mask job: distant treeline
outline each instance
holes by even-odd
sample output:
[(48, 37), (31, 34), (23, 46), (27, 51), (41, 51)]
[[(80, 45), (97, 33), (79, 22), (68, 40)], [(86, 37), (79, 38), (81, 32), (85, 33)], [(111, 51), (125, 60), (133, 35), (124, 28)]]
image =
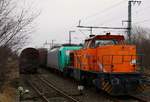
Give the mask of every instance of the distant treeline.
[(142, 65), (147, 69), (150, 69), (150, 29), (146, 28), (138, 27), (140, 26), (135, 26), (134, 28), (133, 26), (132, 35), (132, 43), (137, 45), (137, 49), (138, 53), (139, 54), (143, 56), (143, 61)]

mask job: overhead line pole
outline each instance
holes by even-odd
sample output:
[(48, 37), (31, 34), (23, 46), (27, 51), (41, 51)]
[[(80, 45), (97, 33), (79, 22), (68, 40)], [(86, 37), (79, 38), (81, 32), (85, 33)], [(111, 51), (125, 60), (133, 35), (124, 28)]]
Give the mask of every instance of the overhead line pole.
[(54, 41), (56, 40), (52, 40), (51, 43), (48, 43), (47, 41), (42, 45), (46, 46), (44, 45), (49, 45), (49, 46), (51, 49), (54, 45)]
[(69, 31), (69, 43), (71, 46), (71, 33), (76, 31), (71, 31), (73, 30)]
[(128, 22), (127, 20), (128, 24), (128, 35), (129, 41), (131, 44), (131, 40), (132, 26), (132, 3), (135, 4), (137, 3), (139, 6), (141, 3), (141, 1), (131, 0), (129, 0), (128, 3)]
[(128, 1), (128, 34), (129, 42), (131, 42), (131, 30), (132, 22), (131, 24), (132, 20), (132, 13), (131, 9), (132, 11), (132, 6), (131, 1)]

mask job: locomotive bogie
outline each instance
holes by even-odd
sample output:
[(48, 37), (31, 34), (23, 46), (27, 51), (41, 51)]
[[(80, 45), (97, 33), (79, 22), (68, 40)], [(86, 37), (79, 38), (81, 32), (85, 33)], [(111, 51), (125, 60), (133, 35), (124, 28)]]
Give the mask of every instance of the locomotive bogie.
[(99, 77), (96, 77), (98, 78), (93, 80), (93, 84), (98, 88), (96, 89), (100, 89), (103, 90), (111, 95), (124, 95), (135, 94), (143, 92), (145, 88), (144, 89), (144, 85), (142, 81), (142, 75), (139, 73), (112, 73), (114, 74), (107, 73), (106, 75), (106, 73), (102, 75), (99, 75)]

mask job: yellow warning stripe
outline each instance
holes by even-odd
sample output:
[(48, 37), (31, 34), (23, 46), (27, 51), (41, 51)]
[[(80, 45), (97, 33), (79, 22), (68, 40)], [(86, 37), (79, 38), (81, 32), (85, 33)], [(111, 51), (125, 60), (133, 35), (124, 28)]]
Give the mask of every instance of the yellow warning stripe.
[(139, 86), (137, 88), (138, 93), (139, 92), (141, 92), (141, 90)]
[(143, 92), (144, 91), (144, 87), (141, 85), (140, 84), (137, 88), (137, 89), (139, 92)]
[(110, 83), (109, 85), (109, 82), (104, 82), (103, 80), (102, 85), (103, 87), (102, 88), (103, 90), (109, 93), (112, 91), (112, 87)]
[(105, 89), (109, 84), (109, 82), (104, 82), (103, 87), (102, 89), (105, 90)]
[(103, 81), (102, 84), (103, 87), (105, 85), (105, 81)]
[(104, 80), (102, 83), (102, 88), (104, 91), (105, 82)]
[(106, 92), (111, 93), (112, 91), (112, 85), (109, 90)]
[(109, 86), (105, 89), (109, 94), (110, 89), (112, 88), (111, 85), (107, 85)]
[(140, 85), (140, 86), (142, 90), (143, 92), (145, 88), (145, 86), (144, 85)]

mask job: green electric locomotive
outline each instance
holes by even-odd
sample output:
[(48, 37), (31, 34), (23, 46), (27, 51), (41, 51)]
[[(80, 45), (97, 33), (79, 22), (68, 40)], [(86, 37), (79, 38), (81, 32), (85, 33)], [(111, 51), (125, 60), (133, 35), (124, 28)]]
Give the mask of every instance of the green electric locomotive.
[(54, 47), (48, 51), (47, 56), (47, 67), (58, 70), (58, 71), (63, 72), (65, 71), (63, 70), (67, 70), (64, 68), (68, 68), (67, 67), (70, 63), (70, 52), (74, 50), (77, 50), (81, 48), (81, 46), (77, 45), (63, 44), (63, 45), (55, 47)]

